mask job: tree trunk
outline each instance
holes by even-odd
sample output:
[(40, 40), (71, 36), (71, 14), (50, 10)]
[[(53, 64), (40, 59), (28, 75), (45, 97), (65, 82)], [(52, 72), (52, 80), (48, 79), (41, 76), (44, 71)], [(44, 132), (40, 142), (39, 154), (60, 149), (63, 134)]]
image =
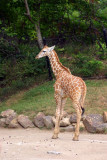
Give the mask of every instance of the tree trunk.
[(40, 27), (39, 23), (37, 24), (35, 24), (35, 26), (37, 33), (37, 39), (39, 47), (41, 50), (44, 46), (43, 41), (40, 29)]
[[(40, 28), (39, 22), (38, 25), (36, 23), (35, 26), (37, 33), (37, 39), (40, 50), (41, 49), (45, 46), (43, 45), (46, 45), (46, 41), (44, 44), (43, 41), (41, 33)], [(51, 67), (50, 68), (49, 58), (47, 57), (46, 56), (46, 60), (48, 72), (49, 76), (49, 80), (52, 80)]]
[[(40, 50), (41, 49), (45, 46), (43, 45), (46, 45), (43, 41), (40, 29), (40, 26), (38, 22), (38, 26), (36, 23), (35, 26), (37, 33), (37, 39)], [(52, 80), (51, 68), (50, 67), (49, 59), (50, 58), (46, 57), (46, 60), (48, 72), (49, 76), (49, 80)]]
[[(40, 49), (43, 49), (44, 45), (41, 33), (39, 21), (39, 19), (37, 23), (33, 20), (30, 14), (30, 12), (27, 0), (24, 0), (26, 11), (28, 13), (25, 14), (32, 23), (33, 24), (34, 24), (37, 34), (37, 41)], [(51, 70), (50, 69), (50, 65), (48, 57), (46, 57), (47, 67), (48, 69), (49, 79), (52, 80)]]
[(103, 29), (103, 32), (104, 38), (106, 45), (106, 49), (107, 47), (107, 31), (104, 27)]

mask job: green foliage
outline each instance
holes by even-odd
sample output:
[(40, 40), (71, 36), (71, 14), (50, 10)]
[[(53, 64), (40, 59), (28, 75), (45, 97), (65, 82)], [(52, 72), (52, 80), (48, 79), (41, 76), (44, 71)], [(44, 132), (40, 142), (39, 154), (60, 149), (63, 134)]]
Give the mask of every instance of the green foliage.
[(79, 62), (78, 60), (77, 66), (76, 63), (73, 71), (74, 74), (80, 75), (84, 77), (88, 77), (100, 75), (103, 70), (103, 63), (100, 61), (96, 60), (92, 59), (94, 60), (84, 61), (86, 60), (82, 61), (81, 62), (81, 57)]
[(6, 40), (2, 38), (0, 40), (0, 61), (1, 63), (3, 59), (12, 55), (13, 57), (15, 55), (17, 50), (17, 46), (13, 41), (10, 43)]
[(105, 44), (100, 42), (101, 48), (98, 44), (97, 42), (96, 45), (96, 51), (97, 49), (96, 54), (96, 55), (99, 59), (104, 60), (106, 60), (107, 58), (107, 49)]
[(3, 98), (5, 94), (5, 96), (7, 96), (12, 94), (17, 91), (28, 87), (34, 84), (35, 80), (38, 78), (38, 74), (43, 74), (48, 70), (44, 69), (46, 68), (46, 64), (45, 59), (40, 59), (38, 62), (35, 58), (36, 54), (38, 54), (39, 50), (37, 46), (32, 46), (32, 47), (28, 45), (21, 45), (17, 46), (19, 51), (18, 53), (14, 50), (16, 46), (13, 47), (6, 43), (7, 44), (3, 43), (5, 44), (1, 46), (2, 50), (0, 59), (2, 63), (0, 65), (0, 86), (4, 88), (1, 91), (1, 98)]
[[(102, 24), (106, 29), (107, 25), (106, 21), (107, 17), (106, 11), (107, 13), (107, 0), (100, 0), (94, 3), (89, 3), (89, 1), (83, 0), (72, 0), (74, 1), (66, 0), (43, 0), (41, 1), (29, 0), (28, 3), (30, 10), (31, 17), (34, 23), (31, 23), (26, 15), (26, 11), (24, 1), (20, 0), (0, 0), (0, 36), (6, 37), (7, 41), (0, 37), (0, 85), (3, 89), (1, 90), (2, 95), (8, 95), (14, 93), (14, 90), (19, 90), (29, 86), (34, 83), (34, 79), (37, 79), (41, 73), (41, 75), (46, 73), (46, 63), (44, 58), (39, 60), (35, 60), (35, 56), (39, 51), (37, 45), (32, 45), (36, 41), (31, 42), (31, 40), (37, 40), (37, 32), (35, 26), (39, 20), (40, 24), (41, 32), (43, 37), (54, 38), (59, 37), (59, 34), (66, 37), (71, 35), (75, 38), (77, 42), (73, 44), (70, 43), (65, 46), (61, 46), (61, 49), (58, 48), (58, 54), (60, 51), (61, 61), (65, 66), (70, 68), (73, 74), (81, 76), (94, 76), (99, 75), (103, 70), (103, 62), (100, 60), (107, 60), (107, 49), (104, 43), (104, 39), (101, 39), (100, 38), (102, 31)], [(96, 44), (96, 39), (100, 39), (100, 40), (101, 47), (97, 42)], [(93, 47), (90, 47), (92, 42), (93, 40)], [(99, 32), (95, 34), (94, 30)], [(64, 58), (63, 56), (65, 52), (66, 56)], [(84, 42), (87, 46), (82, 45)], [(80, 41), (83, 43), (76, 43)]]
[[(107, 9), (106, 4), (107, 4), (106, 0), (102, 1), (98, 1), (94, 3), (89, 3), (88, 1), (82, 0), (77, 0), (73, 1), (67, 0), (49, 0), (51, 1), (42, 0), (41, 2), (32, 0), (29, 0), (28, 3), (30, 10), (31, 17), (36, 25), (39, 19), (40, 23), (40, 24), (42, 35), (48, 37), (53, 36), (57, 36), (59, 32), (64, 33), (67, 31), (71, 31), (75, 28), (76, 33), (79, 34), (78, 30), (81, 30), (82, 34), (87, 34), (88, 32), (88, 28), (93, 24), (97, 29), (101, 31), (101, 29), (102, 25), (107, 26), (106, 22), (105, 21), (107, 18), (107, 13), (106, 15)], [(0, 32), (4, 32), (9, 36), (14, 37), (12, 36), (16, 36), (23, 40), (27, 38), (28, 36), (30, 40), (37, 39), (37, 34), (35, 29), (35, 25), (31, 23), (26, 15), (26, 11), (24, 1), (18, 0), (1, 0), (0, 10), (0, 14), (1, 18), (0, 19), (0, 23), (1, 27)]]
[[(67, 58), (66, 60), (66, 57), (65, 57), (61, 58), (61, 62), (66, 66), (71, 69), (71, 72), (75, 75), (81, 76), (83, 77), (87, 77), (98, 76), (106, 74), (105, 69), (106, 71), (105, 66), (105, 64), (100, 60), (102, 60), (101, 56), (98, 56), (98, 51), (100, 51), (101, 50), (97, 48), (96, 45), (92, 46), (84, 46), (76, 45), (76, 48), (73, 43), (70, 45), (65, 46), (65, 48), (66, 56), (70, 55), (69, 56), (68, 60)], [(107, 56), (106, 52), (105, 55), (106, 56)]]
[(81, 69), (80, 74), (82, 74), (87, 77), (99, 75), (103, 69), (103, 63), (100, 61), (94, 60), (92, 60), (87, 63), (83, 65), (83, 69)]

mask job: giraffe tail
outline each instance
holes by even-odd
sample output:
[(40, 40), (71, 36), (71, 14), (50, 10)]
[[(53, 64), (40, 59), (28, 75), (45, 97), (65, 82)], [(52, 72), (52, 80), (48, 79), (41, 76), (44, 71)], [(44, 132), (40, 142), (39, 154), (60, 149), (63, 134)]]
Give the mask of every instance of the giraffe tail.
[(82, 113), (81, 115), (83, 116), (83, 115), (85, 111), (85, 110), (81, 105)]
[(83, 80), (83, 85), (84, 87), (82, 91), (82, 94), (80, 100), (81, 108), (82, 112), (81, 116), (82, 114), (82, 117), (85, 111), (84, 107), (82, 106), (84, 106), (84, 102), (86, 95), (86, 93), (87, 89), (84, 81)]

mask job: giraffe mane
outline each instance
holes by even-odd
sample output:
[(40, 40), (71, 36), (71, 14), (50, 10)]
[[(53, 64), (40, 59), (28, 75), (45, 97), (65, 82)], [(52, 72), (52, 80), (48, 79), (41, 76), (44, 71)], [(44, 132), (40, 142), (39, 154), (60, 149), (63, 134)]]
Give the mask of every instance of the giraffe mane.
[(64, 70), (71, 74), (71, 73), (69, 69), (69, 68), (66, 67), (62, 65), (62, 64), (59, 60), (57, 53), (56, 53), (54, 49), (53, 51), (55, 54), (57, 61)]

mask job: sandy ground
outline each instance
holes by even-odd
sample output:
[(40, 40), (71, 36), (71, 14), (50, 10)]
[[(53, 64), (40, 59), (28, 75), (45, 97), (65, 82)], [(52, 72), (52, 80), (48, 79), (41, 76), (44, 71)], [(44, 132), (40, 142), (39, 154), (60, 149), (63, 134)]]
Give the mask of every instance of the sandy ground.
[(36, 129), (38, 128), (30, 129), (4, 129), (0, 128), (0, 160), (107, 160), (107, 135), (81, 133), (80, 136), (80, 141), (72, 141), (73, 135), (73, 133), (60, 133), (59, 138), (55, 140), (51, 139), (52, 133), (52, 131), (42, 130)]

